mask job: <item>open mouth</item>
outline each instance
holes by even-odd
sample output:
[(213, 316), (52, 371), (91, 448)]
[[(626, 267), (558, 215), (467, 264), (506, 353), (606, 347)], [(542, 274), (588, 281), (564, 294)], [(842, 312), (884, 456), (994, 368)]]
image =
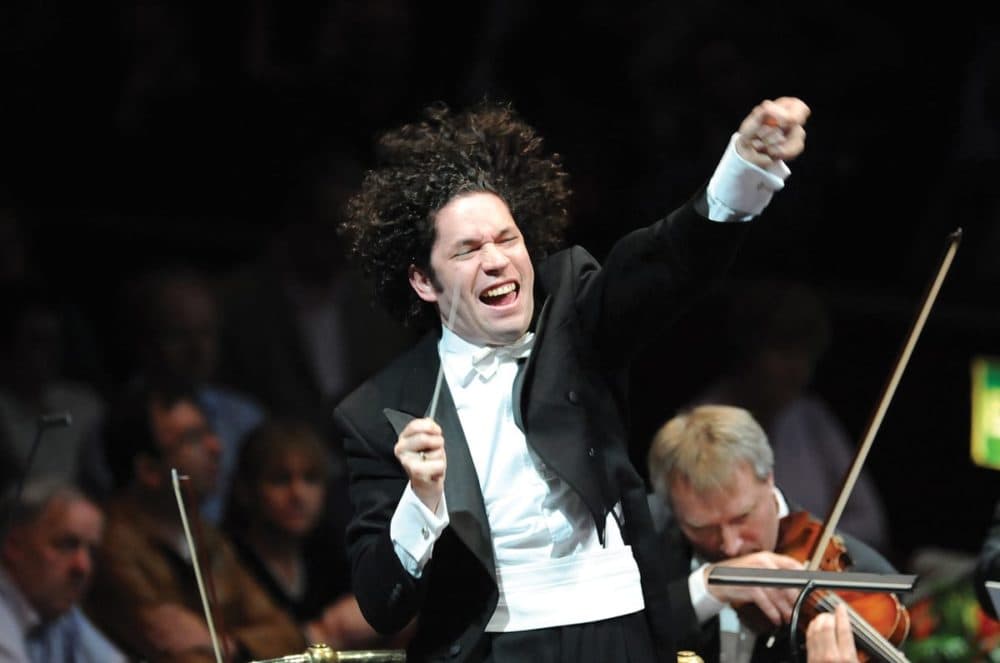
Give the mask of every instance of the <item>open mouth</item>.
[(490, 306), (502, 306), (510, 304), (517, 300), (519, 289), (519, 285), (514, 282), (508, 282), (485, 290), (479, 297), (480, 301)]

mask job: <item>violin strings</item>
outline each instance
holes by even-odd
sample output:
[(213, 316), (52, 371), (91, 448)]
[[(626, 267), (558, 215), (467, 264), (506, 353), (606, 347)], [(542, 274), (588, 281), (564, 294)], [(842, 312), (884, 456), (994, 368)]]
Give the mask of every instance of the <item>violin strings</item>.
[[(869, 623), (858, 615), (851, 606), (847, 604), (848, 613), (853, 628), (860, 641), (871, 649), (871, 653), (881, 655), (884, 660), (904, 663), (908, 660), (883, 636)], [(838, 603), (846, 603), (836, 594), (824, 593), (822, 597), (809, 596), (809, 601), (814, 608), (832, 612)]]
[[(893, 660), (892, 653), (894, 649), (887, 640), (865, 620), (861, 618), (851, 607), (847, 605), (850, 621), (860, 640), (874, 650), (874, 653), (882, 653), (887, 660)], [(829, 594), (824, 598), (817, 600), (825, 609), (832, 612), (838, 603), (844, 602), (834, 594)]]

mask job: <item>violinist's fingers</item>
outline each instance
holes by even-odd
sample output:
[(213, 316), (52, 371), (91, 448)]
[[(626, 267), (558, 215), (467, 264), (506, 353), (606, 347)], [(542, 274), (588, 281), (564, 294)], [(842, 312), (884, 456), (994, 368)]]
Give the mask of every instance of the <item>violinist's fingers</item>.
[(753, 593), (751, 598), (773, 625), (778, 626), (784, 623), (783, 611), (779, 601), (776, 600), (775, 592), (762, 588), (756, 588)]
[(793, 609), (798, 596), (797, 592), (793, 590), (781, 589), (767, 589), (770, 600), (775, 607), (780, 621), (776, 624), (786, 624), (790, 622)]
[(807, 663), (856, 663), (858, 659), (850, 622), (845, 605), (841, 604), (837, 606), (835, 613), (822, 613), (813, 618), (806, 631)]
[(832, 663), (837, 660), (836, 655), (838, 651), (834, 615), (829, 613), (821, 613), (813, 618), (806, 629), (806, 639), (807, 659), (808, 663)]
[[(767, 552), (765, 559), (767, 559), (772, 566), (770, 568), (797, 570), (802, 570), (806, 567), (802, 562), (792, 557), (785, 555), (776, 553), (772, 554)], [(761, 555), (765, 555), (764, 553), (760, 553)]]
[(836, 630), (836, 638), (838, 647), (847, 660), (854, 661), (857, 659), (853, 632), (846, 605), (842, 603), (837, 605), (835, 612)]
[[(794, 590), (783, 590), (771, 588), (751, 588), (718, 584), (707, 584), (708, 591), (718, 600), (725, 603), (740, 603), (750, 601), (757, 603), (762, 610), (772, 609), (771, 613), (767, 615), (772, 622), (779, 624), (789, 619), (792, 607), (798, 595)], [(758, 552), (726, 560), (704, 567), (705, 580), (715, 566), (727, 566), (748, 568), (789, 569), (799, 570), (803, 568), (802, 563), (791, 557), (767, 551)]]

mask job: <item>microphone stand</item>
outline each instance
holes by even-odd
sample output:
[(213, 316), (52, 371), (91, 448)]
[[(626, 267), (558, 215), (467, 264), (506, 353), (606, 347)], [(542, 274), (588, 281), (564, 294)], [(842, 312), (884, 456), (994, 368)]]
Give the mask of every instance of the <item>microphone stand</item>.
[(21, 498), (29, 471), (40, 444), (43, 432), (51, 428), (71, 426), (73, 416), (68, 412), (41, 415), (37, 420), (35, 436), (23, 468), (20, 474), (5, 520), (3, 528), (0, 532), (0, 540), (5, 538), (13, 524), (16, 510)]

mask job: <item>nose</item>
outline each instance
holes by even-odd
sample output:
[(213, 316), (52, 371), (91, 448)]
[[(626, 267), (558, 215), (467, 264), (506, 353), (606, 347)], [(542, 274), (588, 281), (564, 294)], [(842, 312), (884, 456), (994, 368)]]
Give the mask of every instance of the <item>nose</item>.
[(292, 498), (297, 501), (301, 501), (306, 491), (307, 483), (303, 478), (294, 478), (290, 483), (290, 491)]
[(206, 437), (204, 441), (205, 447), (214, 458), (217, 458), (221, 455), (222, 449), (221, 441), (219, 437), (215, 432), (211, 432)]
[(86, 546), (79, 546), (73, 554), (72, 563), (72, 568), (75, 574), (79, 576), (86, 577), (90, 575), (92, 568), (92, 557), (90, 549)]
[(510, 262), (505, 253), (493, 243), (486, 243), (481, 249), (481, 263), (484, 271), (493, 272), (497, 271), (505, 267)]
[(725, 525), (721, 527), (721, 550), (726, 558), (737, 557), (740, 553), (742, 544), (742, 540), (738, 528)]

